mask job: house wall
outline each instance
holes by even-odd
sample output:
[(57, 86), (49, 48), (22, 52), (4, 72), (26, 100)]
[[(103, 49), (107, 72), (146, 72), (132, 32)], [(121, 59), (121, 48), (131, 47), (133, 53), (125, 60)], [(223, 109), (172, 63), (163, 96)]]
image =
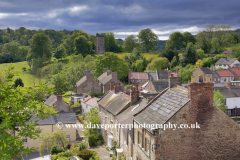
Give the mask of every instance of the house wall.
[(235, 106), (237, 106), (237, 108), (240, 108), (240, 97), (234, 97), (232, 98), (226, 98), (226, 104), (229, 110), (230, 109), (235, 109)]
[(88, 78), (87, 80), (77, 87), (76, 92), (79, 93), (87, 93), (91, 91), (91, 92), (99, 94), (100, 93), (102, 93), (102, 91), (101, 87), (96, 81), (91, 78)]
[(240, 63), (238, 60), (236, 60), (229, 66), (234, 67), (234, 65), (235, 65)]
[(220, 82), (223, 83), (226, 81), (227, 82), (235, 80), (234, 79), (233, 75), (232, 77), (226, 77), (222, 76), (220, 79)]
[(148, 80), (149, 79), (129, 79), (131, 85), (132, 84), (137, 85), (135, 84), (141, 85), (145, 84)]
[[(152, 147), (151, 149), (152, 144), (156, 142), (157, 138), (158, 137), (154, 137), (148, 130), (140, 128), (136, 128), (135, 126), (134, 131), (134, 145), (133, 143), (134, 149), (133, 156), (133, 160), (140, 160), (138, 159), (145, 160), (155, 160), (155, 150), (152, 151)], [(149, 149), (148, 147), (149, 152), (146, 151), (146, 140), (150, 141), (149, 142)], [(143, 134), (142, 135), (141, 137), (142, 141), (141, 141), (142, 143), (139, 142), (139, 133)], [(134, 126), (139, 125), (139, 124), (134, 121)]]
[(124, 84), (120, 81), (117, 79), (113, 79), (111, 80), (104, 85), (103, 86), (103, 93), (107, 93), (110, 89), (110, 86), (111, 82), (114, 82), (117, 83), (115, 82), (120, 83), (121, 87), (122, 85), (121, 90), (124, 91)]
[[(42, 129), (41, 133), (51, 133), (55, 130), (58, 129), (56, 125), (40, 125), (35, 127), (37, 130), (38, 128)], [(35, 139), (32, 139), (28, 138), (27, 141), (27, 143), (24, 143), (24, 147), (28, 147), (30, 148), (32, 147), (36, 149), (39, 149), (40, 144), (40, 140), (39, 138), (34, 140)], [(70, 135), (70, 142), (72, 143), (76, 141), (76, 128), (70, 127), (72, 128), (68, 128), (66, 132), (66, 135)]]
[(209, 76), (210, 76), (211, 82), (213, 81), (213, 77), (212, 79), (213, 75), (214, 74), (204, 74), (204, 73), (199, 67), (193, 72), (193, 76), (203, 76), (203, 80), (206, 81), (206, 77)]
[(151, 81), (148, 81), (150, 82), (146, 85), (145, 90), (149, 91), (151, 93), (157, 93), (155, 89), (154, 90), (154, 86), (153, 86)]
[(84, 114), (91, 111), (89, 110), (95, 107), (89, 105), (85, 103), (81, 103), (82, 105), (82, 112), (80, 113)]

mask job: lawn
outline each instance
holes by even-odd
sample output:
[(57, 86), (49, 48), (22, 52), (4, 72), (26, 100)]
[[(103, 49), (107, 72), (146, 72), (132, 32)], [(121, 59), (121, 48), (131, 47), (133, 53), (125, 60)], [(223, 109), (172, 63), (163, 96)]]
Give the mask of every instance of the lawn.
[[(35, 76), (31, 75), (29, 71), (29, 66), (25, 60), (24, 62), (10, 63), (6, 63), (0, 64), (0, 72), (3, 72), (4, 70), (5, 69), (11, 65), (14, 65), (14, 71), (19, 73), (18, 74), (14, 79), (19, 78), (21, 78), (24, 84), (24, 88), (25, 87), (33, 86), (35, 81), (35, 86), (37, 86), (40, 82), (45, 83), (45, 80), (44, 79), (40, 79)], [(23, 67), (26, 67), (27, 70), (25, 71), (22, 70)]]

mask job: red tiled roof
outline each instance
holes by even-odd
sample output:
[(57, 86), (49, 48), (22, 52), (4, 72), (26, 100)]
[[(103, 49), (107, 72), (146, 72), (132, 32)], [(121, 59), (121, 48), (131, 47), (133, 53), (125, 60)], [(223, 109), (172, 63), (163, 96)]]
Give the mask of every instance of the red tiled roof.
[(95, 107), (99, 104), (96, 102), (100, 99), (99, 98), (93, 97), (93, 98), (90, 96), (89, 96), (83, 101), (82, 102), (87, 104), (93, 107)]
[(140, 79), (138, 80), (143, 79), (141, 80), (145, 79), (148, 79), (147, 72), (130, 72), (130, 79)]
[(240, 76), (240, 70), (237, 68), (232, 68), (233, 71), (239, 76)]
[(233, 77), (233, 75), (227, 70), (216, 70), (217, 73), (222, 77)]
[(226, 54), (230, 54), (232, 51), (231, 50), (229, 51), (226, 50), (222, 53)]

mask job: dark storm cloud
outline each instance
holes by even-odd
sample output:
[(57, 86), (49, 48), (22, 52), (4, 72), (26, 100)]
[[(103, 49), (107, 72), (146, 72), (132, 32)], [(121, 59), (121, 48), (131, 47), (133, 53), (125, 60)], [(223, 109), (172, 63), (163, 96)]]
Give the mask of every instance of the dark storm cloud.
[(183, 32), (188, 31), (195, 34), (202, 28), (209, 24), (213, 24), (217, 25), (222, 24), (230, 24), (234, 29), (238, 28), (240, 21), (240, 9), (239, 11), (240, 1), (232, 0), (180, 0), (153, 0), (149, 1), (143, 0), (137, 0), (133, 1), (125, 0), (61, 0), (40, 0), (42, 1), (32, 0), (1, 0), (0, 5), (0, 28), (4, 28), (8, 27), (16, 29), (22, 26), (32, 29), (37, 29), (41, 28), (45, 29), (50, 28), (57, 30), (64, 29), (72, 30), (77, 29), (83, 30), (90, 34), (94, 34), (97, 32), (114, 32), (116, 37), (123, 38), (132, 33), (136, 34), (142, 29), (147, 27), (152, 29), (156, 32), (158, 36), (167, 38), (172, 32), (177, 31)]

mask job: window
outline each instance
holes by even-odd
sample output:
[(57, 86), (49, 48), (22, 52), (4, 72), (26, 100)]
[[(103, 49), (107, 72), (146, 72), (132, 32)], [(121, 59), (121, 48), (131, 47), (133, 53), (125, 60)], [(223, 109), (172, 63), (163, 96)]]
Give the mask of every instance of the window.
[(105, 108), (105, 117), (107, 117), (107, 112)]
[(113, 133), (113, 124), (110, 125), (111, 131), (112, 135)]
[(113, 115), (111, 113), (111, 122), (113, 122)]
[(101, 114), (101, 106), (99, 106), (99, 111)]
[(27, 138), (22, 139), (23, 141), (23, 143), (27, 143)]
[(148, 154), (149, 152), (149, 142), (146, 138), (145, 140), (145, 150)]
[(62, 129), (63, 130), (67, 131), (67, 127), (65, 126), (63, 126)]
[(70, 142), (70, 135), (66, 135), (66, 137)]
[(142, 135), (139, 131), (138, 134), (138, 144), (142, 145)]

